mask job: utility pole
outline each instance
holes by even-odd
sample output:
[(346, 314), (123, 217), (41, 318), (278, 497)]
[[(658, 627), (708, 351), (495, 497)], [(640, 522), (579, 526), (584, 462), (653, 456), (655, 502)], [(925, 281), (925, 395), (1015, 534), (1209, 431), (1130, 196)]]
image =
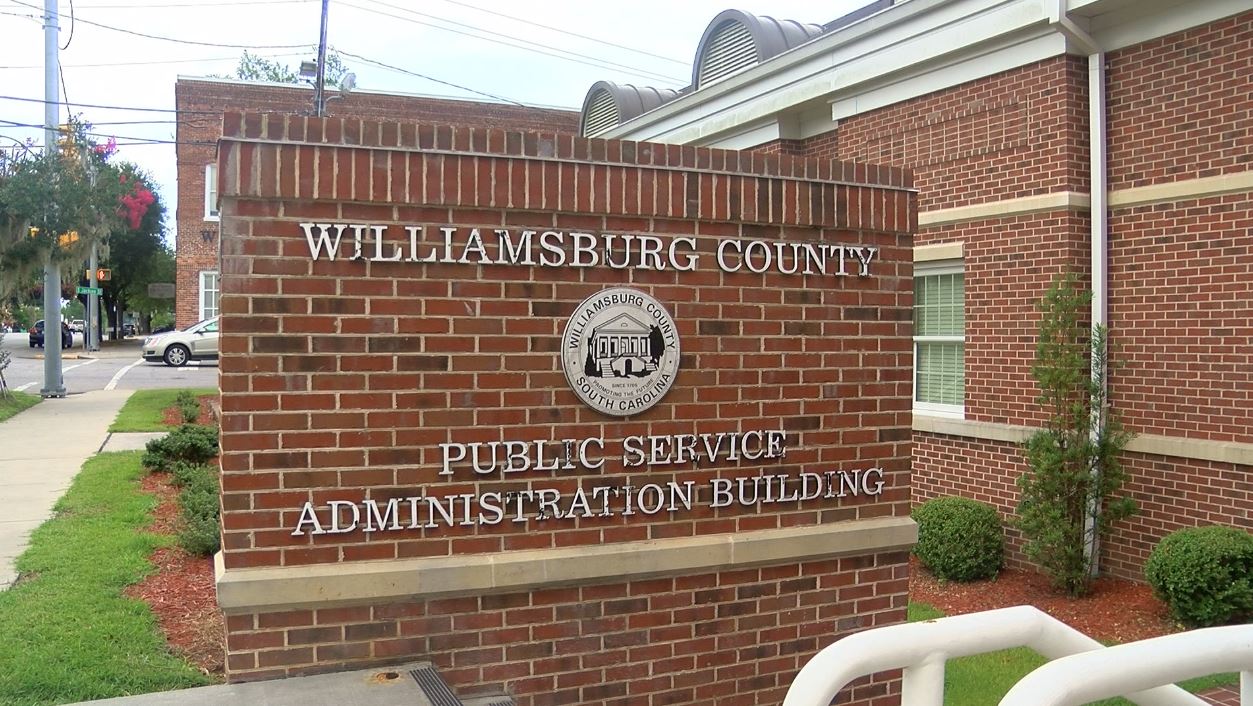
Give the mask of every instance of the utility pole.
[(321, 7), (321, 17), (320, 36), (315, 83), (315, 115), (322, 118), (325, 114), (326, 103), (324, 91), (325, 65), (327, 42), (327, 32), (329, 0), (322, 0)]
[[(44, 266), (44, 383), (40, 393), (43, 398), (64, 397), (66, 392), (63, 382), (61, 348), (61, 282), (59, 266), (54, 260), (52, 250), (48, 251)], [(45, 126), (44, 149), (48, 155), (56, 152), (60, 109), (58, 84), (59, 68), (59, 41), (58, 0), (45, 0), (44, 35), (45, 65)], [(57, 247), (58, 233), (44, 234), (52, 239), (52, 248)]]

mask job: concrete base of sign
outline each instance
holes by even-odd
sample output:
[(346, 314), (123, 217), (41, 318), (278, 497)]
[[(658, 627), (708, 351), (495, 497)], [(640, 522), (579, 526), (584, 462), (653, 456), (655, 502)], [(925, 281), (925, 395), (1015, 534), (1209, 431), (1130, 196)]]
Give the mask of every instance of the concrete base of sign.
[(824, 525), (603, 545), (460, 556), (251, 569), (225, 570), (220, 553), (216, 558), (218, 605), (228, 614), (385, 602), (394, 599), (417, 599), (515, 592), (562, 586), (636, 580), (659, 576), (681, 575), (904, 550), (916, 543), (917, 527), (909, 517), (885, 517)]
[(432, 700), (412, 674), (416, 670), (430, 670), (429, 663), (419, 662), (383, 668), (307, 676), (291, 679), (272, 680), (240, 684), (226, 684), (114, 698), (92, 702), (98, 706), (213, 706), (226, 703), (248, 703), (272, 706), (307, 706), (311, 704), (330, 704), (351, 703), (355, 706), (390, 706), (396, 704), (411, 706), (437, 706), (438, 702)]

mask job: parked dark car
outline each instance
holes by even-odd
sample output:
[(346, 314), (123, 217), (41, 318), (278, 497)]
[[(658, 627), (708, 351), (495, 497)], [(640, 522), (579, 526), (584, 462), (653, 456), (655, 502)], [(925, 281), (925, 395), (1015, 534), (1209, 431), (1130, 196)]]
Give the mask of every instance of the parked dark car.
[[(44, 320), (38, 320), (31, 328), (28, 333), (30, 347), (43, 347), (45, 342), (44, 330), (45, 324)], [(65, 349), (71, 348), (73, 344), (73, 335), (66, 322), (62, 320), (61, 325), (62, 329), (61, 340), (62, 348)]]
[(135, 324), (131, 323), (125, 323), (122, 327), (122, 334), (124, 337), (137, 335), (137, 328)]

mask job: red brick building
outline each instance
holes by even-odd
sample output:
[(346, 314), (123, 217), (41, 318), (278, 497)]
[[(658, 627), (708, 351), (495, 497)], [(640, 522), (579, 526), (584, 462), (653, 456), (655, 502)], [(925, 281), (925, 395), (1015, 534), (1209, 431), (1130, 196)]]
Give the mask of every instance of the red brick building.
[(994, 504), (1008, 517), (1018, 501), (1015, 479), (1026, 470), (1019, 444), (1042, 419), (1031, 374), (1039, 299), (1055, 276), (1066, 270), (1081, 273), (1096, 294), (1095, 314), (1107, 317), (1113, 347), (1110, 398), (1136, 436), (1122, 459), (1130, 477), (1127, 489), (1141, 508), (1101, 550), (1106, 572), (1139, 578), (1146, 555), (1162, 536), (1178, 528), (1214, 523), (1253, 528), (1253, 328), (1253, 80), (1248, 69), (1253, 50), (1253, 15), (1246, 1), (1079, 0), (996, 2), (990, 0), (880, 2), (824, 26), (782, 22), (727, 11), (713, 20), (698, 47), (692, 90), (667, 93), (601, 83), (589, 90), (584, 110), (583, 134), (763, 151), (909, 167), (920, 192), (916, 265), (913, 501), (957, 493)]
[[(218, 196), (215, 179), (217, 140), (222, 136), (222, 114), (229, 110), (297, 114), (311, 114), (313, 97), (312, 87), (220, 79), (180, 77), (175, 88), (179, 120), (177, 133), (176, 324), (180, 328), (217, 314), (220, 288)], [(450, 123), (478, 127), (507, 125), (515, 129), (576, 132), (579, 114), (562, 110), (367, 91), (362, 90), (330, 100), (327, 111), (329, 116), (437, 123)]]

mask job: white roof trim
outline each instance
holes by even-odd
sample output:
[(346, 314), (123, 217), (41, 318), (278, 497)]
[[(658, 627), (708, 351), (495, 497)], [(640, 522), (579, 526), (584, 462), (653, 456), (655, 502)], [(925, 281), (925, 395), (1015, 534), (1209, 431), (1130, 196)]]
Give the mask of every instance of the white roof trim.
[[(746, 127), (783, 119), (828, 103), (836, 120), (1067, 52), (1082, 54), (1049, 25), (1050, 0), (905, 0), (848, 26), (819, 37), (763, 63), (670, 102), (614, 128), (602, 137), (706, 145), (738, 143)], [(1195, 0), (1184, 4), (1173, 0), (1067, 0), (1080, 25), (1088, 25), (1104, 49), (1111, 50), (1175, 32), (1247, 10), (1249, 0)], [(834, 125), (805, 121), (804, 137), (828, 130)]]

